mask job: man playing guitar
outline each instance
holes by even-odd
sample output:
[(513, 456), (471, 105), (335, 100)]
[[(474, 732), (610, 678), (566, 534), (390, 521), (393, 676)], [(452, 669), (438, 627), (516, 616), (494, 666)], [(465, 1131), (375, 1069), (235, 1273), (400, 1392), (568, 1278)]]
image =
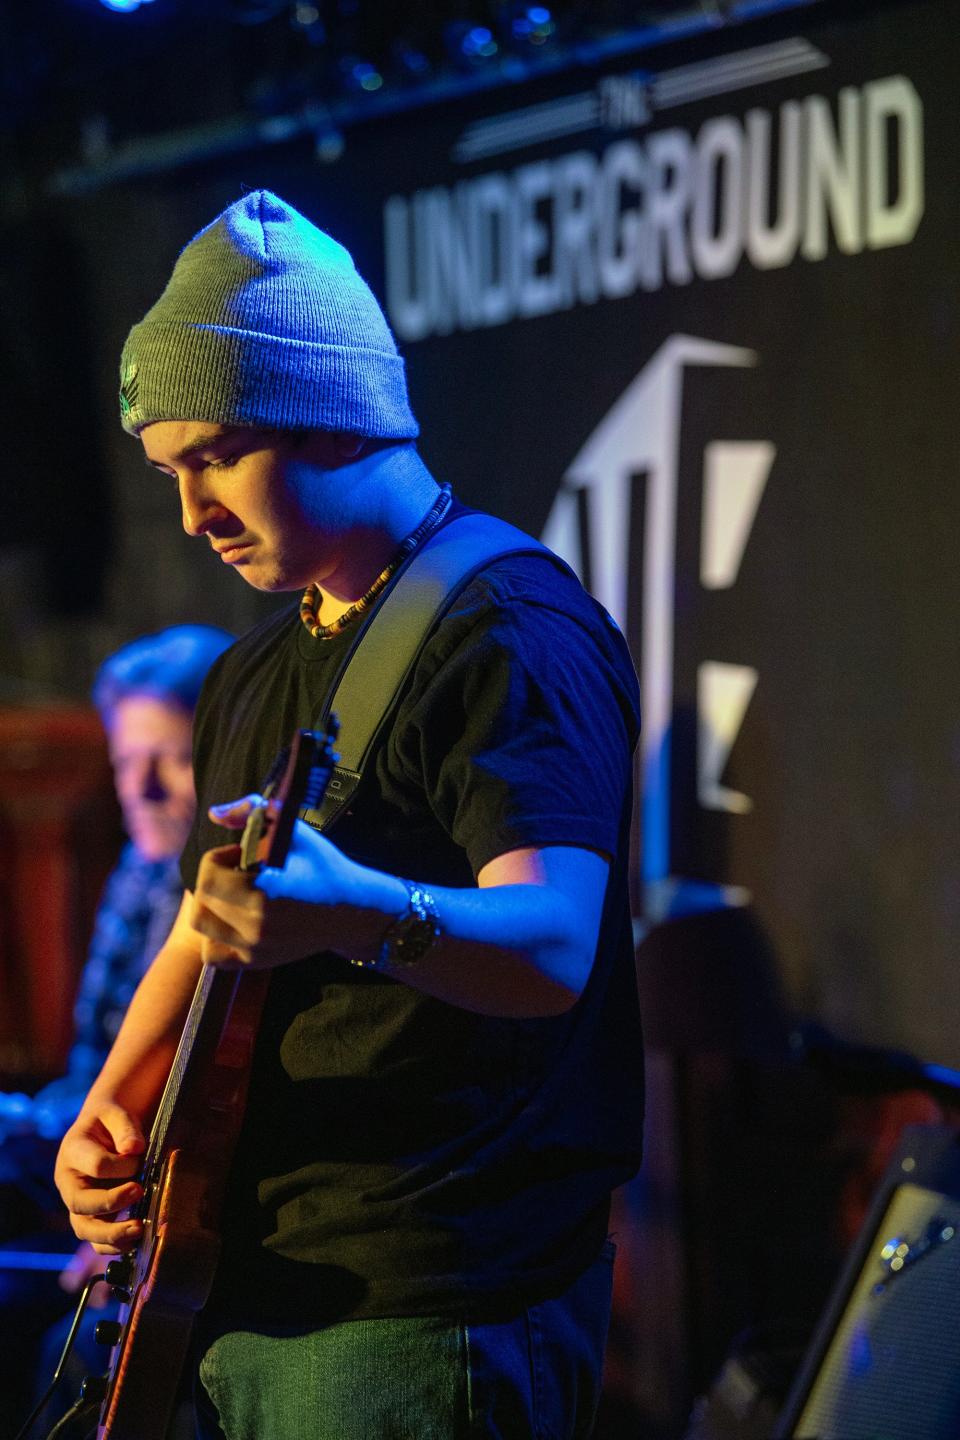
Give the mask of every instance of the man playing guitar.
[(200, 810), (181, 862), (187, 892), (171, 934), (138, 989), (112, 1051), (58, 1155), (57, 1181), (77, 1235), (107, 1255), (137, 1246), (143, 1223), (124, 1214), (139, 1199), (138, 1164), (202, 966), (272, 971), (250, 1079), (249, 1101), (222, 1217), (223, 1256), (197, 1338), (210, 1434), (240, 1440), (591, 1434), (610, 1302), (609, 1192), (637, 1168), (642, 1071), (626, 878), (633, 756), (639, 721), (635, 676), (623, 638), (574, 577), (545, 554), (505, 554), (468, 581), (428, 636), (333, 839), (298, 820), (286, 865), (248, 874), (221, 831), (241, 829), (273, 755), (296, 728), (316, 725), (359, 632), (409, 552), (464, 513), (418, 457), (401, 360), (383, 315), (345, 250), (275, 195), (257, 190), (232, 205), (185, 248), (163, 295), (128, 337), (121, 366), (123, 427), (140, 438), (148, 464), (176, 481), (184, 527), (255, 588), (303, 597), (253, 630), (214, 665), (195, 714), (194, 759)]

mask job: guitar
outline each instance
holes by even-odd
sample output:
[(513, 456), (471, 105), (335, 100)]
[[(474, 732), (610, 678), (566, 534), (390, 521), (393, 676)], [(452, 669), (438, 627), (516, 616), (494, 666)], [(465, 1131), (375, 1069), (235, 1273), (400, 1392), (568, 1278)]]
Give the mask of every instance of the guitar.
[[(217, 1231), (226, 1180), (245, 1109), (250, 1064), (271, 972), (226, 971), (207, 965), (201, 974), (153, 1126), (139, 1178), (145, 1193), (130, 1215), (143, 1221), (143, 1237), (139, 1249), (110, 1262), (105, 1276), (123, 1303), (119, 1322), (100, 1321), (96, 1338), (113, 1346), (97, 1431), (98, 1440), (163, 1440), (178, 1390), (195, 1319), (209, 1295), (221, 1247)], [(284, 866), (299, 810), (319, 807), (335, 761), (336, 719), (332, 717), (324, 734), (299, 730), (287, 751), (282, 751), (265, 783), (262, 801), (252, 810), (241, 839), (241, 870)], [(96, 1382), (86, 1381), (84, 1394), (95, 1394)]]

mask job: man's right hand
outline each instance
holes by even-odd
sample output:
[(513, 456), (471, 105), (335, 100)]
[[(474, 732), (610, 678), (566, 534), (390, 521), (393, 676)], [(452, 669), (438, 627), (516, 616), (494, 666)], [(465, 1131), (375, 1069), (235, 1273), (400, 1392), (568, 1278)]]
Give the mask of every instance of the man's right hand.
[(146, 1148), (143, 1132), (136, 1119), (116, 1103), (93, 1101), (89, 1098), (76, 1121), (65, 1134), (57, 1158), (54, 1174), (56, 1185), (69, 1212), (72, 1228), (79, 1239), (88, 1241), (99, 1254), (122, 1253), (136, 1246), (142, 1236), (142, 1222), (120, 1216), (142, 1197), (142, 1187), (131, 1179), (139, 1170), (139, 1158)]

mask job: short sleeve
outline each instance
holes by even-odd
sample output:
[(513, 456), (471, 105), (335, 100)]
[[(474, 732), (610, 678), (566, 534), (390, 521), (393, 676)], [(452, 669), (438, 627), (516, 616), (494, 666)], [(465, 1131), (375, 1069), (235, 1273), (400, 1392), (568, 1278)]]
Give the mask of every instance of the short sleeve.
[(567, 844), (616, 854), (632, 789), (632, 756), (639, 731), (639, 703), (635, 675), (624, 640), (605, 612), (580, 591), (572, 577), (563, 581), (555, 602), (542, 582), (532, 586), (518, 567), (475, 584), (423, 652), (403, 722), (395, 732), (401, 761), (408, 775), (417, 774), (435, 816), (454, 841), (465, 850), (475, 875), (495, 857), (515, 848)]

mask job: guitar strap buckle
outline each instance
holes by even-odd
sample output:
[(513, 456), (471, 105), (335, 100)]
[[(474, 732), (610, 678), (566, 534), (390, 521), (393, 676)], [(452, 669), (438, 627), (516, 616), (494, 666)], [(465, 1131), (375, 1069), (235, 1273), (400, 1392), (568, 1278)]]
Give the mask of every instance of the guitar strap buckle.
[(360, 772), (341, 765), (335, 765), (330, 774), (323, 800), (317, 809), (305, 808), (300, 810), (299, 817), (318, 831), (325, 831), (348, 805), (353, 797), (361, 778)]

